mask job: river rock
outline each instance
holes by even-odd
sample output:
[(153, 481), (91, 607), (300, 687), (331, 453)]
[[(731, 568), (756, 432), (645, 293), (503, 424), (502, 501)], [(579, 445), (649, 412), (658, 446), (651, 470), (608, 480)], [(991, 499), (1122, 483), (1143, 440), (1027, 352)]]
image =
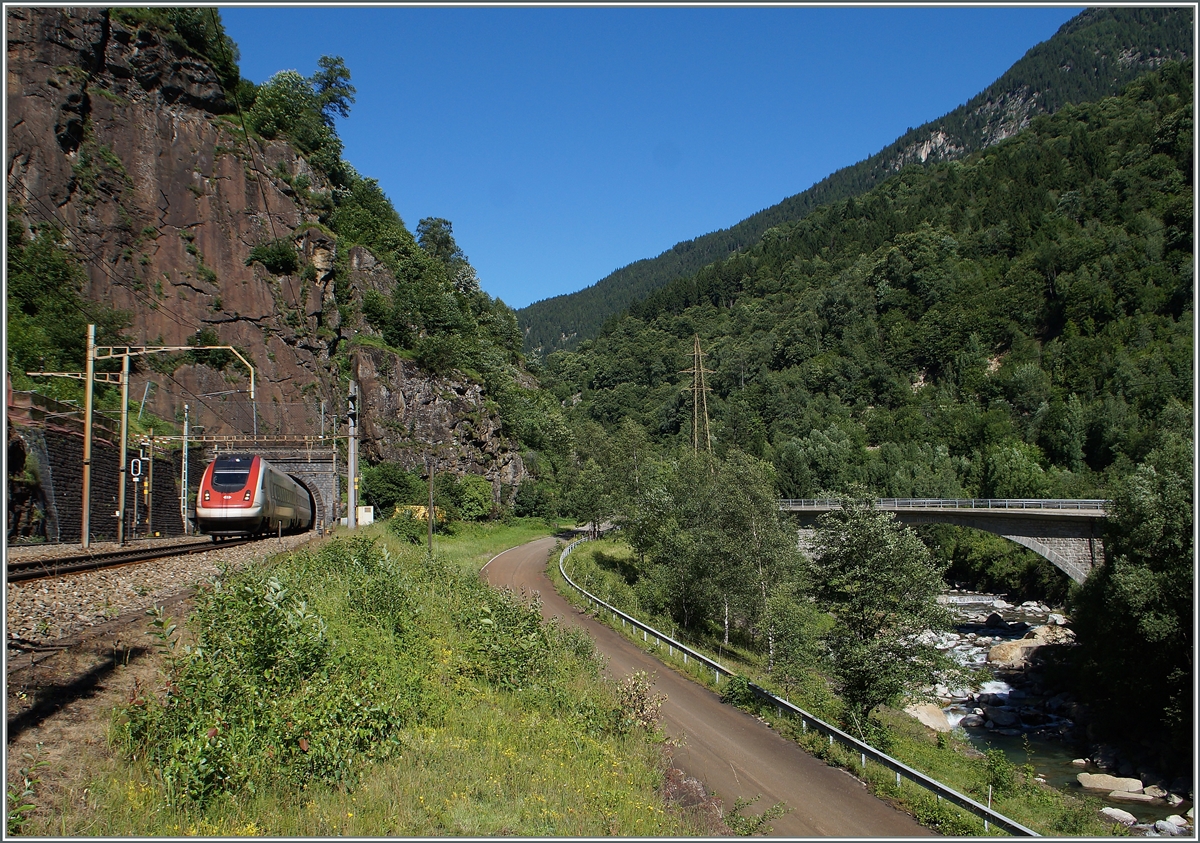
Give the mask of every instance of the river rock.
[(968, 714), (959, 721), (959, 724), (965, 728), (975, 728), (982, 727), (986, 721), (978, 714)]
[(1165, 798), (1166, 803), (1173, 807), (1181, 804), (1184, 800), (1176, 794), (1172, 793), (1168, 793)]
[(1178, 794), (1186, 798), (1191, 794), (1193, 784), (1191, 777), (1180, 777), (1172, 781), (1168, 789), (1172, 793)]
[(1066, 644), (1073, 643), (1075, 639), (1075, 633), (1067, 627), (1052, 625), (1043, 625), (1036, 628), (1026, 634), (1022, 641), (1035, 641), (1038, 645), (1055, 644)]
[(953, 729), (941, 708), (934, 704), (926, 703), (908, 705), (904, 711), (915, 718), (924, 725), (938, 732), (949, 732)]
[(1019, 718), (1017, 713), (993, 706), (984, 706), (985, 717), (998, 727), (1010, 727), (1019, 725)]
[(1053, 625), (1062, 626), (1067, 623), (1065, 616), (1059, 613), (1050, 613), (1047, 618), (1047, 622)]
[(988, 615), (984, 622), (985, 627), (992, 629), (1008, 629), (1008, 624), (999, 613), (993, 612)]
[(1140, 792), (1131, 792), (1118, 790), (1114, 790), (1108, 794), (1108, 798), (1117, 801), (1121, 801), (1143, 803), (1151, 803), (1157, 800), (1152, 797)]
[(1115, 770), (1118, 764), (1118, 755), (1116, 751), (1113, 747), (1106, 745), (1099, 745), (1093, 749), (1091, 757), (1097, 765), (1106, 770)]
[(1105, 807), (1099, 812), (1105, 817), (1111, 820), (1127, 826), (1132, 826), (1137, 822), (1136, 817), (1128, 812), (1118, 808), (1110, 807)]
[(1140, 780), (1131, 778), (1121, 778), (1105, 774), (1094, 774), (1085, 772), (1077, 774), (1077, 779), (1082, 787), (1086, 789), (1111, 791), (1134, 792), (1140, 792), (1144, 786)]
[(1019, 716), (1022, 723), (1035, 726), (1042, 725), (1048, 722), (1048, 717), (1045, 713), (1038, 709), (1030, 706), (1026, 706), (1019, 709)]
[(989, 663), (1001, 668), (1017, 669), (1025, 666), (1029, 651), (1035, 649), (1039, 644), (1025, 639), (1014, 641), (1004, 642), (989, 648), (987, 659)]
[(1163, 798), (1167, 795), (1167, 791), (1156, 785), (1150, 785), (1143, 788), (1143, 793), (1144, 793), (1154, 798)]
[(1072, 760), (1071, 764), (1074, 766), (1084, 768), (1088, 767), (1088, 760), (1080, 758)]
[(1171, 815), (1166, 818), (1167, 821), (1181, 828), (1185, 828), (1190, 824), (1184, 817), (1177, 815)]
[(1173, 836), (1184, 833), (1184, 829), (1167, 820), (1158, 820), (1155, 824), (1155, 830), (1161, 833)]

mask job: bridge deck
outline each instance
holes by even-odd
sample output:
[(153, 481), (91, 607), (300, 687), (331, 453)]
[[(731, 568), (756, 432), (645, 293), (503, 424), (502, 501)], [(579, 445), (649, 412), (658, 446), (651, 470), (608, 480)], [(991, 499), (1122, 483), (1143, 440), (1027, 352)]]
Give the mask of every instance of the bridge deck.
[[(1106, 518), (1108, 501), (1104, 500), (1042, 499), (877, 499), (873, 502), (877, 509), (889, 511), (973, 511), (980, 514), (997, 515), (1011, 514), (1020, 516), (1067, 518), (1077, 517), (1088, 518)], [(841, 500), (827, 498), (823, 499), (787, 499), (779, 501), (780, 510), (792, 512), (827, 512), (841, 507)]]

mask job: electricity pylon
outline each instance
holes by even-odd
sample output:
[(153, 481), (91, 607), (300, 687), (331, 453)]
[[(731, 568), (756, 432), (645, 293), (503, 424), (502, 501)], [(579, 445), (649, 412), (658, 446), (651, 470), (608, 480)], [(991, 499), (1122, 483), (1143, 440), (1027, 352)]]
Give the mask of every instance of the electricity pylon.
[(703, 367), (703, 353), (700, 346), (699, 337), (697, 333), (694, 338), (693, 367), (680, 373), (693, 375), (693, 441), (694, 451), (698, 453), (700, 437), (700, 416), (702, 411), (705, 438), (707, 450), (711, 455), (712, 447), (707, 408), (706, 396), (708, 389), (704, 376), (714, 372)]

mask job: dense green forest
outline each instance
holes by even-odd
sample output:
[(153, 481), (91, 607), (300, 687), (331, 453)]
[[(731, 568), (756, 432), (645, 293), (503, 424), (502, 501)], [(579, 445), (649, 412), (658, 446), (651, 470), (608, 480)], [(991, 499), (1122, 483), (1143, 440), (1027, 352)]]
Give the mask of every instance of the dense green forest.
[[(692, 546), (720, 520), (688, 503), (706, 485), (688, 465), (699, 418), (699, 450), (706, 451), (705, 408), (717, 465), (751, 465), (728, 478), (767, 477), (779, 496), (858, 495), (956, 497), (1108, 497), (1114, 500), (1106, 566), (1074, 592), (1059, 572), (999, 539), (936, 526), (924, 534), (948, 578), (1070, 603), (1082, 643), (1070, 668), (1110, 736), (1151, 740), (1158, 747), (1190, 746), (1192, 586), (1193, 228), (1193, 67), (1175, 62), (1130, 84), (1122, 95), (1037, 118), (1025, 132), (961, 161), (907, 168), (875, 189), (766, 232), (760, 244), (660, 289), (610, 323), (599, 338), (548, 356), (541, 380), (570, 411), (577, 435), (574, 455), (543, 453), (516, 499), (518, 512), (565, 506), (581, 518), (622, 522), (642, 561), (622, 571), (640, 605), (716, 635), (731, 621), (719, 595), (749, 576), (722, 574), (733, 553)], [(749, 600), (734, 607), (732, 625), (761, 647), (771, 622), (764, 600)], [(699, 413), (693, 405), (694, 338), (699, 336), (708, 390)], [(1111, 729), (1134, 718), (1138, 728)]]
[(757, 244), (767, 229), (800, 219), (820, 207), (865, 193), (891, 175), (905, 152), (939, 131), (945, 133), (955, 156), (978, 151), (993, 141), (1010, 105), (1018, 108), (1028, 99), (1031, 113), (1052, 113), (1067, 104), (1087, 102), (1117, 93), (1121, 87), (1164, 59), (1185, 59), (1191, 56), (1193, 12), (1190, 8), (1104, 8), (1087, 10), (1065, 24), (1051, 39), (1032, 48), (1023, 58), (984, 91), (945, 116), (910, 130), (872, 157), (831, 174), (807, 189), (728, 228), (677, 244), (654, 259), (641, 260), (620, 269), (584, 290), (539, 301), (517, 312), (527, 350), (547, 354), (560, 349), (575, 349), (581, 341), (597, 336), (605, 321), (674, 279), (691, 275), (703, 267)]
[(884, 496), (1080, 497), (1101, 494), (1113, 476), (1123, 476), (1154, 447), (1161, 430), (1190, 434), (1192, 391), (1192, 65), (1173, 64), (1132, 84), (1125, 94), (1037, 119), (1026, 132), (963, 161), (906, 170), (867, 194), (821, 208), (802, 221), (770, 229), (759, 245), (658, 290), (577, 352), (559, 352), (547, 358), (544, 384), (566, 403), (579, 396), (575, 412), (611, 429), (622, 419), (634, 420), (663, 442), (691, 440), (691, 337), (698, 334), (709, 370), (707, 403), (717, 452), (733, 447), (775, 463), (781, 496), (805, 497), (859, 483)]

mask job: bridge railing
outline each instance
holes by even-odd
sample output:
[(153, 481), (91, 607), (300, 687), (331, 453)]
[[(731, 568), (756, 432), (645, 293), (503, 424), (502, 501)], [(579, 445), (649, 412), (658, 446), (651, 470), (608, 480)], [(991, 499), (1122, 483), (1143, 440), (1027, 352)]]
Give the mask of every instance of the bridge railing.
[[(932, 509), (965, 510), (1044, 510), (1106, 512), (1110, 501), (1099, 499), (910, 499), (882, 498), (874, 501), (876, 507), (882, 509)], [(834, 498), (815, 499), (785, 499), (778, 501), (781, 510), (795, 510), (799, 509), (820, 510), (840, 508), (842, 500)]]
[[(799, 719), (804, 730), (811, 728), (828, 737), (831, 747), (835, 740), (858, 753), (864, 769), (868, 758), (895, 773), (898, 786), (902, 777), (984, 820), (986, 830), (990, 824), (1018, 836), (1040, 836), (1034, 831), (891, 757), (751, 682), (749, 686), (757, 698)], [(666, 643), (671, 651), (677, 650), (684, 656), (685, 665), (689, 659), (702, 663), (713, 671), (715, 684), (719, 684), (722, 676), (730, 678), (738, 675), (713, 659), (623, 612), (592, 594), (573, 581), (565, 570), (565, 560), (578, 545), (591, 539), (581, 538), (568, 544), (560, 554), (559, 569), (565, 581), (590, 603), (626, 624), (642, 631), (646, 643), (652, 637), (657, 648)]]

